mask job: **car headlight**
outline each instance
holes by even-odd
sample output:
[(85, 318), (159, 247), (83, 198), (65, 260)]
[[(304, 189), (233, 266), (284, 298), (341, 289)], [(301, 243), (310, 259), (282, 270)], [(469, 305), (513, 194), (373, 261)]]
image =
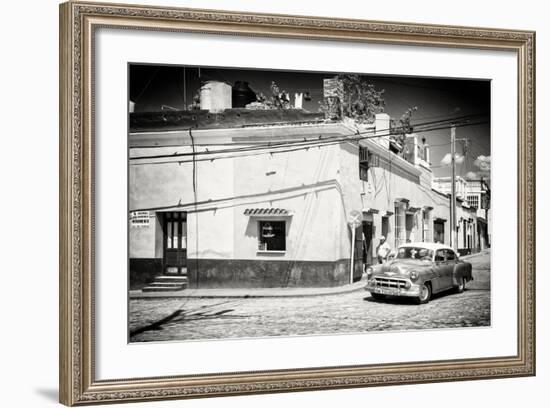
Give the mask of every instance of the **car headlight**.
[(412, 281), (416, 281), (417, 280), (419, 276), (418, 272), (414, 271), (411, 271), (409, 276)]
[(367, 278), (369, 278), (373, 275), (374, 271), (372, 267), (368, 267), (366, 270)]

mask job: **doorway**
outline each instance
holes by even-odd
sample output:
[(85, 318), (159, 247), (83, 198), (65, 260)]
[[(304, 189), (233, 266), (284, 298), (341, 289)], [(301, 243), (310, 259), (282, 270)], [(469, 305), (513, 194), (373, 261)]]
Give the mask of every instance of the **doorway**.
[(414, 219), (415, 215), (410, 213), (406, 213), (405, 220), (405, 226), (406, 234), (405, 232), (406, 238), (406, 243), (414, 242), (415, 240), (413, 231), (414, 225)]
[(445, 242), (445, 232), (444, 221), (442, 220), (435, 220), (434, 223), (434, 242), (444, 244)]
[(389, 217), (385, 216), (381, 217), (381, 235), (385, 237), (388, 242), (389, 242)]
[(367, 220), (369, 221), (363, 221), (363, 238), (364, 236), (363, 243), (363, 263), (366, 265), (371, 265), (374, 263), (373, 258), (373, 253), (372, 242), (374, 234), (374, 228), (373, 221)]
[(163, 230), (164, 236), (163, 243), (163, 268), (164, 274), (175, 275), (186, 274), (187, 270), (187, 216), (186, 212), (168, 212), (164, 214)]

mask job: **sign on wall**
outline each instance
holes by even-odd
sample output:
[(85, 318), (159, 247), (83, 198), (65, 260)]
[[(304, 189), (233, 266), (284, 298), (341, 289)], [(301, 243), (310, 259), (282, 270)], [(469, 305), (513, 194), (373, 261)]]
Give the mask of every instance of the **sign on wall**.
[(130, 223), (132, 227), (149, 227), (150, 223), (150, 212), (148, 211), (135, 211), (130, 213)]

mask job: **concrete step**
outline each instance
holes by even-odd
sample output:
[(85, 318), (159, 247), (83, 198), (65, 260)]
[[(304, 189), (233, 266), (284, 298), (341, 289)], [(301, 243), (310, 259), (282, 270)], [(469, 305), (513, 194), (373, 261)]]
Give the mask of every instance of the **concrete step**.
[(169, 282), (184, 283), (188, 282), (188, 280), (187, 276), (178, 276), (174, 275), (168, 276), (163, 275), (161, 276), (157, 276), (154, 281), (155, 282)]
[(141, 292), (168, 292), (184, 290), (187, 286), (187, 284), (162, 284), (154, 283), (154, 282), (148, 286), (144, 287)]
[(184, 282), (163, 282), (153, 281), (147, 286), (156, 287), (179, 287), (188, 283)]
[(147, 286), (142, 289), (143, 292), (157, 292), (178, 291), (182, 290), (186, 288), (188, 284), (188, 279), (186, 275), (180, 274), (166, 274), (159, 276), (155, 277), (154, 281)]
[(182, 272), (180, 273), (176, 273), (166, 272), (162, 275), (165, 276), (183, 276), (187, 275), (187, 268), (182, 268)]

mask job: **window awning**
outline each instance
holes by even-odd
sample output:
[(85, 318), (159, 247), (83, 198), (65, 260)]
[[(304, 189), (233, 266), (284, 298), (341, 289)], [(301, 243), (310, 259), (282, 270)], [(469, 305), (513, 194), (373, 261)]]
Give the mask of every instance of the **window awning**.
[(362, 211), (363, 213), (372, 214), (378, 214), (379, 212), (379, 210), (378, 209), (370, 208), (363, 208)]
[(278, 208), (248, 208), (244, 210), (244, 215), (254, 217), (279, 217), (292, 216), (293, 212), (286, 209)]

